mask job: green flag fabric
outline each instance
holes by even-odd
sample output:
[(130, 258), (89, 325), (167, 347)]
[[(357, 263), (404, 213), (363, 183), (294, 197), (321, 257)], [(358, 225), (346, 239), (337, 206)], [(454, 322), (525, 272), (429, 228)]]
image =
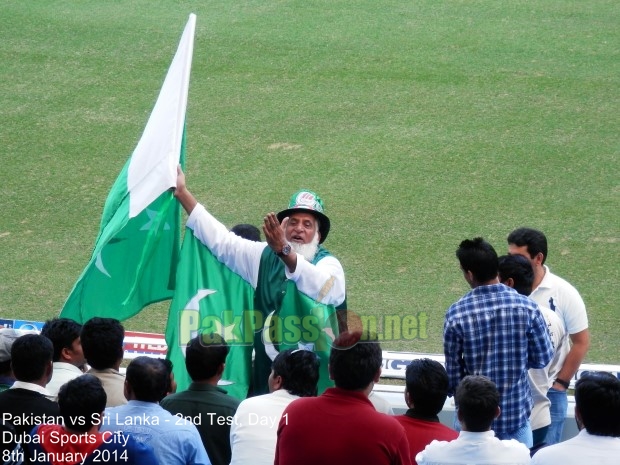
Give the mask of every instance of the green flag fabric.
[(191, 381), (185, 367), (184, 355), (186, 344), (200, 332), (207, 334), (212, 332), (220, 335), (226, 340), (230, 347), (223, 378), (223, 387), (229, 394), (243, 400), (247, 395), (251, 376), (254, 322), (246, 319), (252, 316), (254, 290), (248, 283), (216, 259), (208, 249), (193, 234), (192, 229), (186, 228), (177, 272), (176, 291), (171, 304), (166, 331), (166, 341), (168, 348), (168, 357), (173, 363), (178, 392), (186, 390)]
[(255, 343), (262, 343), (272, 360), (280, 351), (292, 348), (311, 350), (321, 359), (319, 392), (332, 385), (327, 368), (331, 344), (337, 331), (337, 322), (333, 307), (320, 304), (298, 291), (294, 283), (289, 280), (280, 311), (265, 318), (262, 312), (254, 309), (254, 291), (248, 283), (216, 259), (207, 247), (194, 236), (192, 229), (186, 228), (177, 274), (176, 292), (170, 308), (166, 333), (168, 357), (173, 363), (178, 392), (187, 389), (191, 381), (185, 367), (184, 351), (189, 340), (200, 334), (205, 337), (212, 332), (224, 337), (230, 348), (220, 386), (231, 395), (240, 399), (246, 398), (252, 377), (252, 352)]
[(289, 349), (303, 349), (312, 351), (320, 358), (320, 375), (318, 385), (318, 393), (322, 393), (325, 389), (334, 385), (330, 379), (328, 370), (329, 354), (335, 337), (338, 333), (338, 324), (335, 307), (320, 303), (299, 292), (293, 282), (289, 281), (284, 299), (276, 323), (272, 320), (265, 323), (263, 340), (268, 354), (273, 357), (274, 353), (269, 347), (269, 342), (274, 342), (273, 348), (277, 347), (278, 351), (283, 351)]
[(129, 318), (151, 303), (172, 298), (180, 240), (181, 209), (169, 189), (176, 186), (176, 167), (184, 161), (184, 131), (196, 16), (191, 14), (153, 110), (140, 140), (113, 186), (106, 200), (98, 236), (89, 262), (76, 282), (59, 315), (82, 323), (93, 317), (110, 317), (122, 320)]

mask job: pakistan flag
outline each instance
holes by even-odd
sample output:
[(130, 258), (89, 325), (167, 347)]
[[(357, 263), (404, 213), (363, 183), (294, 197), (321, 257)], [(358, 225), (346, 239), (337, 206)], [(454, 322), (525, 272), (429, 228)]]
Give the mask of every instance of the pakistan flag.
[(105, 203), (99, 231), (89, 262), (78, 279), (64, 305), (60, 315), (82, 323), (93, 317), (110, 317), (122, 320), (129, 318), (151, 303), (172, 298), (180, 243), (180, 208), (169, 189), (176, 186), (177, 166), (184, 161), (184, 131), (196, 17), (192, 14), (189, 18), (179, 45), (141, 138), (110, 191)]
[(254, 309), (254, 291), (251, 285), (220, 262), (193, 234), (192, 229), (186, 228), (176, 279), (176, 292), (170, 308), (166, 333), (168, 356), (173, 363), (175, 378), (178, 384), (177, 393), (186, 389), (192, 381), (185, 368), (184, 351), (189, 340), (199, 335), (218, 334), (225, 339), (230, 348), (220, 386), (231, 395), (240, 399), (246, 399), (252, 378), (253, 360), (252, 355), (254, 344), (263, 344), (267, 353), (272, 360), (281, 350), (301, 348), (315, 352), (321, 361), (319, 385), (319, 393), (334, 384), (329, 380), (327, 368), (329, 353), (337, 325), (333, 307), (320, 304), (298, 291), (294, 283), (289, 280), (280, 310), (276, 313), (266, 316)]
[[(192, 229), (186, 228), (177, 274), (177, 290), (171, 303), (165, 337), (168, 348), (168, 358), (173, 362), (175, 379), (177, 383), (177, 392), (185, 391), (191, 382), (185, 366), (184, 354), (187, 343), (201, 332), (219, 334), (226, 340), (230, 347), (223, 378), (223, 386), (229, 394), (241, 399), (246, 398), (251, 378), (252, 356), (252, 323), (242, 319), (252, 315), (254, 291), (250, 284), (217, 260), (211, 253), (193, 234)], [(246, 334), (241, 333), (245, 325)]]

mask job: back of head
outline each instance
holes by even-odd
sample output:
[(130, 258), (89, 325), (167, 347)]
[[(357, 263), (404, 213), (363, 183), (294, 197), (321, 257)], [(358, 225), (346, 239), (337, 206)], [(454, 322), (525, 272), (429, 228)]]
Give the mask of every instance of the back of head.
[(51, 340), (54, 347), (54, 352), (53, 361), (56, 362), (60, 360), (62, 349), (67, 348), (71, 349), (74, 341), (79, 338), (82, 326), (73, 320), (66, 318), (56, 318), (46, 321), (40, 333)]
[(159, 402), (166, 394), (170, 379), (167, 368), (161, 360), (145, 356), (141, 356), (132, 360), (126, 370), (126, 381), (129, 385), (134, 396), (135, 400), (147, 402)]
[(11, 328), (0, 328), (0, 374), (5, 374), (11, 372), (11, 349), (13, 344), (21, 335), (18, 331)]
[(531, 259), (540, 253), (544, 254), (542, 261), (543, 265), (547, 257), (548, 248), (546, 236), (540, 231), (535, 229), (524, 227), (513, 230), (508, 236), (507, 239), (508, 244), (513, 244), (519, 247), (527, 246), (527, 249)]
[(406, 372), (406, 390), (413, 405), (416, 412), (426, 416), (436, 416), (442, 409), (447, 397), (449, 385), (449, 381), (447, 373), (445, 369), (439, 362), (426, 358), (413, 360), (407, 367)]
[(504, 255), (499, 258), (499, 272), (500, 282), (505, 283), (510, 277), (513, 281), (513, 287), (519, 294), (527, 296), (531, 293), (534, 280), (534, 272), (530, 261), (521, 255)]
[(27, 382), (35, 382), (41, 380), (50, 364), (53, 356), (53, 346), (51, 341), (46, 337), (39, 334), (27, 334), (16, 339), (11, 348), (11, 364), (15, 378), (20, 381)]
[(166, 389), (166, 395), (168, 395), (176, 392), (177, 386), (174, 376), (174, 367), (173, 362), (169, 359), (159, 359), (163, 365), (165, 369), (168, 376), (168, 383)]
[(189, 341), (186, 349), (185, 360), (186, 368), (190, 377), (194, 381), (205, 381), (215, 376), (218, 372), (219, 367), (224, 363), (229, 352), (229, 348), (226, 342), (219, 334), (211, 333), (203, 333)]
[(583, 424), (588, 433), (599, 436), (620, 437), (620, 380), (608, 372), (587, 372), (582, 374), (575, 386), (575, 396), (576, 408)]
[(89, 320), (84, 324), (80, 335), (83, 352), (88, 364), (95, 369), (100, 370), (114, 368), (119, 361), (122, 360), (124, 352), (123, 344), (124, 336), (124, 329), (119, 320), (111, 318), (102, 318), (96, 317)]
[(252, 241), (259, 242), (261, 241), (261, 235), (259, 229), (253, 225), (249, 224), (238, 224), (231, 228), (231, 231), (238, 236)]
[(489, 430), (499, 408), (500, 395), (494, 382), (488, 378), (483, 376), (474, 376), (470, 375), (463, 378), (456, 389), (455, 400), (459, 415), (459, 419), (463, 424), (463, 429), (472, 432), (483, 432)]
[(498, 269), (498, 257), (493, 247), (481, 237), (477, 237), (472, 240), (465, 240), (461, 242), (456, 252), (456, 255), (460, 263), (461, 267), (464, 271), (470, 271), (478, 282), (485, 282), (493, 279), (497, 277)]
[(94, 424), (98, 424), (98, 416), (104, 411), (106, 404), (107, 396), (100, 380), (93, 375), (85, 374), (73, 379), (61, 386), (58, 395), (58, 402), (60, 413), (63, 418), (64, 424), (69, 430), (80, 432), (86, 432), (90, 430)]
[(329, 364), (330, 374), (337, 388), (356, 391), (365, 389), (373, 382), (381, 367), (382, 361), (382, 353), (381, 348), (374, 335), (370, 335), (366, 332), (357, 331), (351, 332), (342, 332), (335, 340), (330, 353)]
[(318, 356), (313, 352), (301, 349), (290, 349), (279, 353), (273, 361), (272, 368), (274, 374), (282, 378), (282, 389), (287, 390), (290, 394), (302, 397), (317, 396), (317, 385), (319, 377), (320, 360)]

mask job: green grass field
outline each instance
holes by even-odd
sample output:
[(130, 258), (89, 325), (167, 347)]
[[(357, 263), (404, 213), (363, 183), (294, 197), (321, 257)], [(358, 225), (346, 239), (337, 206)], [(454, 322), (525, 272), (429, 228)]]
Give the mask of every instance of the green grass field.
[[(620, 363), (620, 313), (617, 301), (620, 284), (620, 115), (620, 3), (611, 0), (473, 1), (311, 0), (192, 1), (30, 2), (6, 0), (0, 16), (0, 196), (0, 317), (43, 320), (57, 314), (91, 253), (106, 195), (141, 135), (190, 12), (197, 13), (197, 29), (187, 119), (188, 142), (187, 183), (201, 201), (228, 226), (244, 221), (258, 225), (267, 211), (283, 209), (292, 193), (302, 187), (313, 188), (323, 197), (333, 226), (326, 246), (340, 258), (346, 270), (350, 309), (364, 315), (429, 315), (426, 338), (385, 342), (384, 348), (440, 353), (442, 320), (447, 307), (468, 290), (453, 253), (462, 239), (483, 235), (504, 254), (508, 232), (523, 224), (544, 230), (550, 242), (549, 266), (579, 288), (588, 308), (593, 340), (587, 361)], [(168, 305), (158, 304), (125, 323), (129, 329), (164, 332)]]

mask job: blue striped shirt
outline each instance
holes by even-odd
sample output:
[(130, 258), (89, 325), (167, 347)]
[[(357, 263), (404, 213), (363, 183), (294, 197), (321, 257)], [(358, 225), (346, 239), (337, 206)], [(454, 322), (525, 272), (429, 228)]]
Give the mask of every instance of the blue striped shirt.
[(527, 375), (528, 368), (544, 368), (553, 356), (553, 348), (545, 321), (536, 303), (503, 284), (493, 284), (476, 287), (448, 309), (444, 325), (444, 348), (446, 367), (450, 382), (449, 395), (453, 395), (460, 380), (467, 375), (483, 375), (494, 381), (500, 393), (501, 416), (492, 424), (492, 429), (498, 434), (509, 434), (524, 426), (529, 417), (533, 402)]

